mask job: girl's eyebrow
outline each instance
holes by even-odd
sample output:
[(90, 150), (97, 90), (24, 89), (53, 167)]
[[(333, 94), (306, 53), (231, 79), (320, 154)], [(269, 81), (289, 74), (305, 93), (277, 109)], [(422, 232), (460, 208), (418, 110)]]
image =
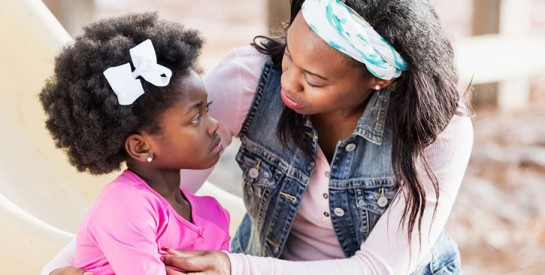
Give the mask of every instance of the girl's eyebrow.
[(197, 101), (199, 102), (196, 102), (189, 107), (187, 113), (185, 114), (188, 114), (192, 112), (196, 109), (196, 110), (200, 110), (200, 109), (203, 104), (201, 101)]
[[(203, 102), (201, 101), (195, 101), (194, 103), (190, 103), (190, 107), (188, 109), (187, 114), (191, 113), (192, 112), (196, 109), (196, 110), (200, 110), (203, 105)], [(206, 105), (209, 105), (211, 102), (208, 97), (208, 95), (206, 95)]]
[[(329, 81), (330, 80), (325, 77), (324, 77), (319, 74), (303, 69), (304, 72), (311, 75), (321, 79), (325, 81)], [(291, 60), (291, 56), (287, 42), (286, 44), (286, 51), (287, 53), (290, 57)]]

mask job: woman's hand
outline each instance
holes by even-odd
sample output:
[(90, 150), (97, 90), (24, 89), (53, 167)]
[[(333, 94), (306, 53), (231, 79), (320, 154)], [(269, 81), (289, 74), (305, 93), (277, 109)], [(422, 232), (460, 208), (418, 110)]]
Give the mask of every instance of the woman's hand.
[[(226, 253), (218, 251), (177, 251), (166, 248), (165, 251), (170, 255), (163, 255), (163, 261), (167, 267), (167, 275), (194, 274), (194, 273), (203, 274), (231, 275), (231, 266), (229, 258)], [(185, 271), (187, 273), (184, 273), (168, 267), (174, 267)]]
[(52, 271), (49, 275), (92, 275), (94, 274), (90, 272), (86, 272), (82, 269), (74, 267), (65, 267), (61, 268), (58, 268)]

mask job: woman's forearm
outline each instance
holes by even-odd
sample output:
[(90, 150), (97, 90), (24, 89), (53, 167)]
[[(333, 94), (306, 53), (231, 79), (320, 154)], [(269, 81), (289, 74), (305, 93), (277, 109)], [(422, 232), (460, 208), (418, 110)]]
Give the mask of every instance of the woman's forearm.
[(75, 239), (74, 239), (68, 243), (55, 257), (42, 268), (41, 275), (48, 275), (54, 270), (58, 268), (69, 266), (73, 266), (75, 261), (75, 257), (76, 249)]
[(358, 260), (353, 258), (333, 260), (328, 260), (301, 262), (297, 262), (277, 259), (269, 257), (259, 257), (240, 254), (228, 254), (231, 262), (231, 275), (238, 275), (248, 274), (261, 275), (281, 275), (318, 274), (370, 274), (361, 272), (361, 266), (358, 262)]

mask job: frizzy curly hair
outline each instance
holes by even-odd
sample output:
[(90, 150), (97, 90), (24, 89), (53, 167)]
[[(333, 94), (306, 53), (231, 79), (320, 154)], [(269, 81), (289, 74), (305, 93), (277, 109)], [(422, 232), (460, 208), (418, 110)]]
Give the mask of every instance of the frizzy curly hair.
[[(64, 150), (67, 154), (70, 162), (79, 171), (94, 174), (105, 174), (120, 169), (127, 156), (124, 147), (126, 137), (141, 130), (145, 130), (153, 134), (160, 133), (161, 129), (157, 120), (160, 114), (170, 107), (181, 94), (176, 89), (182, 83), (178, 80), (187, 75), (190, 70), (195, 68), (196, 60), (204, 43), (198, 32), (194, 30), (188, 30), (180, 24), (159, 19), (157, 13), (142, 13), (122, 16), (98, 21), (85, 27), (82, 35), (76, 38), (74, 44), (66, 46), (55, 59), (54, 75), (48, 79), (39, 96), (47, 117), (46, 126), (53, 138), (57, 147)], [(157, 87), (141, 79), (145, 93), (131, 105), (123, 106), (119, 104), (117, 98), (103, 74), (107, 68), (124, 64), (131, 61), (129, 50), (147, 39), (152, 41), (157, 57), (157, 63), (170, 69), (173, 73), (169, 84), (165, 87)]]

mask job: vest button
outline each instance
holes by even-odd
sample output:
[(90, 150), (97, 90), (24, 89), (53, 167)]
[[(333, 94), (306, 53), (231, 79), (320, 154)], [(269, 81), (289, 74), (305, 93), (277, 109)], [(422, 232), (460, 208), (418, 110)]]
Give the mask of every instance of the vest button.
[(355, 150), (356, 149), (356, 145), (353, 143), (348, 144), (345, 148), (345, 149), (347, 152), (351, 152)]
[(377, 201), (378, 206), (382, 208), (386, 206), (388, 204), (388, 200), (385, 196), (381, 196)]
[(254, 179), (258, 177), (259, 175), (259, 171), (255, 168), (251, 168), (249, 171), (249, 176)]
[(343, 209), (339, 208), (335, 208), (334, 210), (334, 214), (339, 217), (345, 216), (344, 215), (345, 213)]

